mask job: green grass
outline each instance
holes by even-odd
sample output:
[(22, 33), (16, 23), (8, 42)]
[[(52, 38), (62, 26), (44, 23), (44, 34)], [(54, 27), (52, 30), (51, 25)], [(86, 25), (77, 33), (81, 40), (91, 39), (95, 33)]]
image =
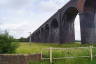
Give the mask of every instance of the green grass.
[[(73, 43), (67, 44), (63, 44), (49, 43), (31, 43), (31, 44), (27, 42), (24, 43), (24, 42), (21, 43), (20, 41), (19, 46), (16, 50), (16, 54), (36, 54), (40, 53), (42, 49), (51, 47), (56, 48), (64, 48), (79, 47), (88, 47), (91, 45), (87, 44), (83, 44), (83, 45), (79, 43)], [(53, 57), (56, 58), (68, 56), (89, 56), (90, 55), (89, 50), (90, 49), (73, 49), (69, 50), (71, 49), (67, 50), (69, 49), (65, 50), (53, 50)], [(53, 60), (53, 64), (96, 64), (96, 59), (95, 57), (91, 63), (90, 58), (75, 58), (73, 59), (69, 59), (57, 60)], [(49, 61), (50, 60), (45, 60), (36, 62), (31, 61), (29, 64), (50, 64)], [(49, 51), (45, 50), (43, 50), (43, 57), (49, 58)], [(93, 49), (93, 54), (96, 54), (96, 49)], [(96, 45), (92, 45), (95, 47), (96, 47)], [(70, 51), (70, 54), (69, 52)]]
[(19, 46), (16, 50), (16, 54), (35, 54), (40, 53), (42, 49), (52, 47), (59, 48), (63, 48), (76, 47), (81, 47), (90, 46), (86, 44), (84, 45), (82, 45), (79, 43), (65, 44), (60, 44), (52, 43), (54, 44), (50, 43), (33, 43), (29, 44), (28, 42), (21, 42), (20, 41)]
[[(70, 59), (58, 60), (54, 60), (52, 64), (96, 64), (96, 57), (95, 60), (91, 61), (90, 62), (90, 58), (76, 58), (74, 59)], [(49, 64), (51, 63), (47, 60), (43, 61), (35, 61), (37, 62), (33, 61), (30, 61), (29, 64)]]

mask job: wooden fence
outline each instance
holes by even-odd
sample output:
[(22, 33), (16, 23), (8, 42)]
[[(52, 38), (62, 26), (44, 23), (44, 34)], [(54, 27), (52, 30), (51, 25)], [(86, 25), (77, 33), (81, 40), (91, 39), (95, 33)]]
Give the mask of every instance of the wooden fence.
[[(92, 58), (96, 56), (95, 53), (93, 56), (93, 48), (96, 48), (96, 47), (90, 46), (88, 47), (80, 47), (68, 48), (55, 48), (49, 47), (51, 48), (42, 49), (41, 54), (41, 59), (44, 60), (50, 60), (50, 63), (52, 63), (54, 59), (57, 60), (55, 59), (60, 59), (73, 58), (90, 58), (91, 61), (94, 59)], [(55, 53), (52, 51), (57, 50), (55, 51), (60, 50), (72, 50), (73, 49), (88, 49), (88, 54), (90, 55), (84, 56), (67, 56), (56, 58), (53, 57), (53, 53)], [(49, 51), (49, 58), (45, 58), (43, 54), (44, 49), (46, 51), (50, 50)]]

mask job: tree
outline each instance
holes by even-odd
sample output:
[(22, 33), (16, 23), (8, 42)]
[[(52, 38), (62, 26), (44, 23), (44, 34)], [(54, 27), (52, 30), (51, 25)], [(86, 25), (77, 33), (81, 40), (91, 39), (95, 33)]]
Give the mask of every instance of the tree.
[(18, 40), (21, 42), (26, 42), (26, 38), (22, 37)]
[(7, 33), (9, 32), (5, 32), (5, 34), (0, 34), (0, 53), (11, 53), (15, 52), (16, 47), (17, 49), (17, 44), (13, 43), (12, 40), (13, 42), (13, 37), (12, 37)]

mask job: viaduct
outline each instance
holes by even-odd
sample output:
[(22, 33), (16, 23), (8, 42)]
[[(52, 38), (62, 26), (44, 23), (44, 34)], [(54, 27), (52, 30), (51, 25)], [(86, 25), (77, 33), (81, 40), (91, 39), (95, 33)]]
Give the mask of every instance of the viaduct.
[(70, 0), (65, 6), (60, 9), (50, 18), (42, 25), (34, 32), (32, 33), (30, 37), (31, 37), (32, 42), (43, 42), (48, 43), (46, 42), (53, 43), (63, 43), (74, 42), (75, 40), (74, 24), (74, 21), (77, 14), (78, 14), (80, 18), (80, 22), (81, 36), (81, 43), (83, 44), (87, 43), (90, 44), (94, 43), (92, 44), (96, 43), (96, 0)]

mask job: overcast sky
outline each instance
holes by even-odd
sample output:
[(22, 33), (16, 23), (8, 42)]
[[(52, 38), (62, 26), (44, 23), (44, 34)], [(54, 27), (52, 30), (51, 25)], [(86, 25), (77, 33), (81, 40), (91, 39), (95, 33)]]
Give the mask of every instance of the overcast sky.
[[(1, 32), (5, 30), (9, 30), (7, 31), (11, 34), (9, 35), (13, 35), (15, 38), (26, 37), (29, 35), (29, 32), (33, 32), (41, 25), (49, 18), (59, 9), (66, 4), (69, 0), (0, 0), (0, 32)], [(79, 28), (78, 16), (77, 16), (75, 24), (76, 24), (76, 31), (75, 29), (76, 33), (76, 39), (79, 40), (80, 40), (80, 30), (79, 32), (80, 28), (79, 30), (80, 26)]]

